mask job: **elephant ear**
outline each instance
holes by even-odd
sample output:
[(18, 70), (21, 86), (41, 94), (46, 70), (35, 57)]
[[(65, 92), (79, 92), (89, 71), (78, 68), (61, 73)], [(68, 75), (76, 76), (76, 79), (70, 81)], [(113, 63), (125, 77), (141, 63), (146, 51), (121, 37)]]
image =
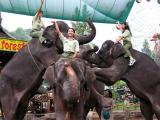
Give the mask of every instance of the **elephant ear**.
[(47, 80), (47, 81), (51, 86), (55, 86), (53, 85), (57, 82), (56, 81), (55, 69), (54, 65), (52, 65), (48, 67), (45, 72), (43, 76), (43, 79), (46, 80)]
[(88, 84), (89, 82), (90, 86), (96, 79), (96, 76), (94, 70), (88, 66), (86, 66), (85, 77), (85, 78)]
[(125, 54), (125, 51), (122, 45), (123, 44), (118, 43), (116, 44), (112, 47), (110, 51), (111, 53), (112, 58), (115, 59)]

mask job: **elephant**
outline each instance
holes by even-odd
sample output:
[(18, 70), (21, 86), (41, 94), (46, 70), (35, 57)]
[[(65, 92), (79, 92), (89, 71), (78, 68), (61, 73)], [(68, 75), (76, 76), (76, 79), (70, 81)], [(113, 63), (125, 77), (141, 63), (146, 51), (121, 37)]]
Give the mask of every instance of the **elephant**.
[[(129, 59), (124, 57), (125, 52), (123, 46), (119, 43), (114, 44), (114, 42), (110, 40), (106, 40), (103, 44), (99, 51), (95, 53), (90, 50), (85, 52), (84, 57), (88, 57), (87, 60), (91, 62), (95, 61), (93, 62), (99, 67), (94, 69), (97, 79), (95, 80), (99, 80), (107, 85), (112, 85), (119, 80), (124, 80), (130, 89), (140, 100), (140, 109), (146, 120), (153, 120), (153, 115), (155, 114), (158, 119), (159, 120), (160, 120), (160, 73), (160, 66), (152, 59), (148, 56), (145, 54), (134, 49), (131, 49), (131, 52), (135, 59), (136, 59), (136, 63), (132, 66), (128, 66)], [(103, 64), (105, 66), (102, 66), (102, 62)]]
[[(59, 59), (60, 55), (63, 51), (62, 50), (62, 45), (58, 35), (56, 31), (55, 32), (55, 27), (56, 26), (52, 25), (50, 26), (49, 26), (44, 30), (43, 35), (46, 39), (46, 44), (41, 44), (38, 38), (32, 38), (32, 40), (25, 45), (20, 51), (15, 54), (12, 58), (5, 66), (2, 70), (0, 76), (0, 105), (1, 105), (7, 120), (21, 120), (24, 118), (25, 114), (27, 111), (27, 107), (30, 97), (31, 99), (41, 84), (43, 80), (42, 81), (42, 77), (47, 67), (54, 63)], [(95, 26), (90, 22), (89, 24), (92, 30), (90, 34), (86, 36), (78, 36), (77, 39), (78, 40), (80, 44), (87, 43), (94, 39), (96, 32)], [(69, 27), (66, 23), (61, 21), (57, 21), (58, 26), (62, 33), (66, 34)]]
[(44, 78), (48, 80), (51, 85), (54, 85), (54, 92), (55, 104), (56, 120), (64, 120), (66, 116), (67, 111), (68, 113), (68, 119), (71, 120), (82, 120), (83, 118), (83, 112), (84, 100), (85, 94), (83, 94), (84, 92), (84, 87), (83, 87), (88, 76), (88, 74), (93, 77), (94, 75), (93, 71), (92, 73), (91, 70), (89, 74), (88, 69), (83, 59), (78, 58), (70, 59), (65, 58), (61, 57), (53, 66), (50, 66), (46, 71)]
[[(85, 80), (87, 81), (87, 85), (89, 88), (89, 93), (88, 97), (85, 101), (84, 112), (84, 119), (86, 119), (86, 117), (90, 109), (93, 109), (95, 107), (97, 113), (98, 113), (100, 119), (101, 115), (101, 112), (103, 107), (107, 107), (109, 108), (111, 106), (112, 100), (112, 97), (110, 97), (111, 99), (107, 98), (104, 98), (104, 88), (105, 84), (98, 80), (97, 80), (92, 83), (91, 84), (90, 80)], [(86, 51), (89, 51), (94, 53), (95, 52), (99, 50), (99, 47), (97, 45), (93, 44), (84, 44), (86, 45), (81, 45), (80, 48), (80, 58), (85, 60), (85, 59), (89, 57), (90, 56), (85, 57), (87, 56), (84, 57)], [(86, 65), (87, 64), (91, 67), (96, 67), (96, 65), (94, 61), (86, 61)], [(91, 57), (94, 57), (94, 55), (93, 53)]]
[[(86, 63), (83, 59), (77, 58), (69, 60), (69, 59), (64, 58), (60, 58), (55, 64), (54, 66), (50, 66), (46, 71), (43, 79), (47, 79), (51, 85), (53, 85), (54, 90), (55, 106), (56, 120), (64, 120), (67, 112), (69, 113), (69, 120), (85, 120), (88, 112), (91, 108), (95, 107), (100, 117), (101, 115), (101, 111), (103, 106), (111, 107), (112, 101), (112, 99), (103, 97), (101, 95), (104, 91), (104, 84), (101, 83), (97, 81), (95, 81), (94, 85), (93, 83), (95, 89), (99, 91), (97, 92), (91, 88), (93, 84), (89, 81), (89, 86), (87, 86), (89, 90), (86, 91), (85, 87), (84, 87), (86, 83), (88, 80), (94, 80), (96, 76), (95, 75), (91, 68)], [(100, 96), (103, 100), (99, 99)]]
[[(64, 120), (65, 115), (68, 111), (72, 113), (69, 118), (74, 120), (81, 119), (86, 119), (86, 117), (90, 109), (92, 109), (95, 107), (99, 115), (100, 118), (101, 114), (101, 111), (103, 106), (111, 107), (111, 103), (112, 99), (106, 98), (105, 99), (102, 95), (104, 92), (104, 83), (102, 83), (98, 81), (94, 81), (94, 83), (92, 83), (92, 79), (96, 78), (90, 67), (91, 66), (88, 62), (83, 59), (79, 58), (69, 60), (64, 58), (61, 58), (56, 62), (54, 66), (52, 66), (48, 67), (45, 73), (43, 78), (47, 80), (54, 89), (54, 95), (56, 99), (55, 104), (55, 106), (57, 106), (55, 110), (56, 114), (57, 114), (56, 119), (60, 120)], [(84, 51), (92, 48), (88, 45), (81, 45), (80, 48), (80, 53), (79, 57), (81, 57)], [(69, 77), (69, 73), (72, 71), (73, 74), (74, 72), (74, 77)], [(75, 106), (75, 108), (69, 107), (68, 106), (69, 102), (71, 106)], [(96, 49), (97, 51), (98, 47), (96, 45), (94, 49)], [(65, 63), (69, 64), (67, 67)], [(72, 95), (71, 93), (74, 93), (72, 91), (76, 94)], [(99, 99), (103, 97), (103, 100)], [(79, 101), (78, 103), (73, 101)], [(94, 91), (98, 91), (98, 93), (96, 92)], [(79, 114), (79, 116), (76, 115)], [(91, 86), (93, 85), (94, 87)]]

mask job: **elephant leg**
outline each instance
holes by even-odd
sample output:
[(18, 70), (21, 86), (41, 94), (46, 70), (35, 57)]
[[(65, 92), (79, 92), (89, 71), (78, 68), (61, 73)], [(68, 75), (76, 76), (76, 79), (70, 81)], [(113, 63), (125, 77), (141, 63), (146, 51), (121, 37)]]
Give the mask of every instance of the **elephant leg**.
[(78, 114), (79, 113), (71, 112), (69, 116), (69, 120), (83, 120), (79, 118)]
[(74, 105), (72, 111), (69, 112), (69, 120), (85, 120), (83, 117), (83, 113), (84, 113), (81, 109), (81, 107), (83, 107), (84, 110), (84, 106), (81, 106), (79, 108), (79, 105)]
[(66, 115), (66, 111), (65, 104), (61, 98), (60, 96), (55, 93), (54, 95), (55, 97), (55, 110), (56, 116), (56, 120), (65, 120)]
[[(66, 117), (66, 112), (56, 112), (56, 120), (66, 120), (65, 117)], [(67, 120), (68, 120), (68, 119)]]
[(94, 109), (92, 108), (94, 107), (90, 108), (89, 106), (85, 106), (84, 109), (84, 114), (83, 119), (86, 120), (86, 118), (90, 109)]
[(95, 107), (97, 114), (98, 112), (99, 118), (100, 119), (101, 119), (101, 115), (102, 107), (100, 104), (97, 104)]
[(155, 103), (151, 105), (154, 107), (152, 107), (155, 114), (158, 120), (160, 120), (160, 107), (159, 103)]
[[(79, 102), (74, 104), (70, 110), (69, 113), (69, 118), (67, 119), (72, 120), (85, 120), (83, 116), (84, 114), (84, 98), (82, 101), (81, 98)], [(83, 97), (82, 96), (82, 98), (83, 98)]]
[(160, 113), (158, 112), (155, 113), (158, 120), (160, 120)]
[(141, 100), (140, 103), (140, 107), (141, 111), (145, 118), (145, 120), (153, 120), (153, 114), (152, 107), (150, 103), (146, 103), (146, 102)]

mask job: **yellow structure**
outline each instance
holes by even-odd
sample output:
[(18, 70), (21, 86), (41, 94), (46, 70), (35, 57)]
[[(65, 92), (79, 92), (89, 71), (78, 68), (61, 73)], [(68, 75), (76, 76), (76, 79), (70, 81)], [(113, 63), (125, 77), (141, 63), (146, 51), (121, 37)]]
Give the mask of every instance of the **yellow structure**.
[(27, 42), (23, 40), (10, 39), (4, 38), (0, 38), (0, 51), (8, 51), (17, 52), (26, 45)]

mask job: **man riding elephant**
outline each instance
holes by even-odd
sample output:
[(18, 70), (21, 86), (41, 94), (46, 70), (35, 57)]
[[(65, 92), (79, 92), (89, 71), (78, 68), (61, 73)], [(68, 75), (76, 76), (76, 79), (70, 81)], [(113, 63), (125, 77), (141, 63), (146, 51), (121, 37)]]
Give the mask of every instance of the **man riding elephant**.
[(41, 3), (41, 4), (37, 12), (33, 18), (32, 25), (32, 29), (31, 34), (30, 32), (31, 37), (38, 37), (41, 43), (44, 43), (42, 42), (46, 43), (47, 42), (45, 37), (43, 35), (43, 31), (45, 28), (45, 26), (42, 20), (41, 21), (42, 14), (43, 16), (43, 13), (42, 9), (41, 11), (44, 0), (42, 0)]
[(78, 55), (79, 51), (79, 44), (77, 40), (75, 39), (76, 35), (74, 28), (69, 28), (67, 33), (67, 37), (64, 37), (64, 36), (59, 29), (59, 28), (56, 21), (54, 22), (56, 29), (56, 30), (59, 35), (60, 39), (63, 43), (63, 49), (64, 53), (62, 55), (63, 57), (70, 58), (74, 58)]

